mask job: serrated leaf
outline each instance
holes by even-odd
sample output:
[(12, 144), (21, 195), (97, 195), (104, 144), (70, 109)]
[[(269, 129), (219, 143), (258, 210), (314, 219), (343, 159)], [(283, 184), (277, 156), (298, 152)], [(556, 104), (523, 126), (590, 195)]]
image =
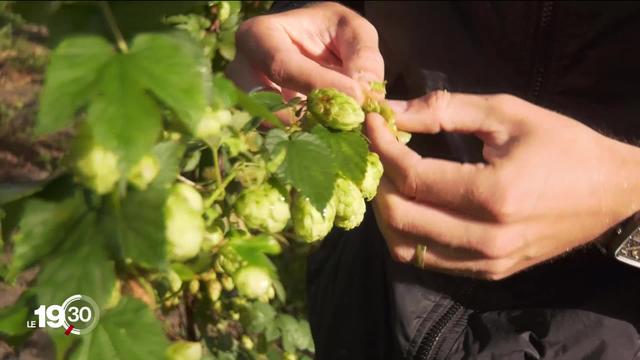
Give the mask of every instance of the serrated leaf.
[(90, 296), (100, 305), (105, 304), (109, 297), (115, 283), (115, 272), (114, 263), (110, 260), (106, 249), (103, 229), (99, 226), (96, 213), (91, 212), (84, 215), (80, 221), (67, 232), (63, 244), (43, 263), (41, 271), (38, 276), (34, 290), (40, 304), (60, 304), (68, 297), (75, 294), (82, 294)]
[(160, 323), (144, 303), (129, 297), (122, 299), (116, 307), (107, 312), (101, 317), (99, 325), (90, 333), (82, 338), (80, 346), (71, 354), (71, 359), (78, 360), (134, 360), (163, 359), (168, 345)]
[(158, 268), (164, 265), (167, 257), (164, 218), (164, 204), (168, 193), (163, 189), (150, 189), (146, 191), (132, 191), (123, 199), (119, 209), (113, 209), (113, 216), (106, 219), (111, 223), (105, 224), (108, 229), (114, 229), (114, 234), (118, 241), (124, 259), (130, 259), (135, 263), (142, 266), (152, 268)]
[(281, 95), (277, 93), (269, 91), (257, 91), (249, 93), (249, 96), (253, 99), (269, 109), (271, 111), (275, 111), (285, 105), (285, 104)]
[(43, 134), (62, 129), (69, 125), (77, 111), (86, 104), (94, 92), (96, 82), (102, 68), (115, 54), (112, 45), (103, 38), (96, 36), (81, 36), (66, 39), (52, 52), (50, 64), (47, 69), (44, 85), (39, 105), (38, 119), (35, 129), (36, 134)]
[(278, 150), (279, 152), (279, 147), (286, 144), (289, 138), (285, 131), (281, 129), (272, 129), (266, 134), (264, 144), (265, 147), (271, 156), (275, 155)]
[(211, 83), (209, 68), (202, 52), (192, 41), (185, 37), (165, 34), (141, 34), (134, 38), (129, 56), (136, 69), (136, 77), (144, 87), (152, 91), (162, 102), (175, 111), (178, 116), (190, 129), (194, 131), (208, 103)]
[(75, 225), (87, 210), (81, 191), (74, 191), (67, 196), (61, 199), (48, 200), (33, 198), (25, 201), (21, 218), (18, 223), (20, 232), (13, 237), (13, 256), (7, 277), (12, 280), (19, 272), (50, 253), (73, 231)]
[(316, 125), (311, 131), (316, 135), (330, 147), (339, 173), (343, 176), (357, 184), (363, 180), (366, 170), (367, 164), (368, 144), (362, 135), (358, 132), (351, 131), (347, 132), (332, 132), (320, 125)]
[(264, 331), (268, 324), (272, 323), (276, 316), (276, 312), (270, 304), (259, 302), (255, 302), (243, 310), (240, 315), (240, 320), (244, 328), (249, 332), (253, 334), (257, 334)]
[(325, 143), (317, 136), (310, 133), (300, 132), (292, 135), (287, 144), (287, 153), (279, 171), (283, 178), (305, 196), (308, 197), (312, 205), (321, 211), (331, 199), (334, 187), (337, 177), (337, 167), (333, 160), (332, 153)]
[(115, 58), (104, 68), (98, 96), (93, 99), (88, 109), (87, 120), (95, 142), (116, 153), (125, 164), (132, 165), (151, 149), (155, 142), (162, 127), (161, 121), (160, 110), (153, 100), (135, 80), (135, 76), (138, 69), (131, 66), (129, 58), (124, 55), (120, 55)]
[(281, 120), (276, 116), (265, 106), (248, 95), (243, 92), (239, 91), (237, 93), (237, 104), (250, 114), (261, 119), (265, 120), (272, 125), (276, 127), (281, 128), (284, 126)]

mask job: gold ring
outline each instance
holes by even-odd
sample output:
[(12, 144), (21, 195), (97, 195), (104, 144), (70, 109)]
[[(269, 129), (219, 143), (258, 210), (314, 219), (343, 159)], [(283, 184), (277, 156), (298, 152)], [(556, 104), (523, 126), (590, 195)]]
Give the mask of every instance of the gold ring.
[(425, 258), (427, 250), (427, 246), (424, 244), (417, 244), (415, 248), (414, 263), (419, 268), (423, 269), (425, 265)]

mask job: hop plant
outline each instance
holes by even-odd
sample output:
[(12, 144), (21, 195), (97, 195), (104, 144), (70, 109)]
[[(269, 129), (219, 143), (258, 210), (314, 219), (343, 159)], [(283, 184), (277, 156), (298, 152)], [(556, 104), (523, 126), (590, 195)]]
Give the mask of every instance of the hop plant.
[(148, 186), (154, 179), (157, 175), (160, 169), (157, 159), (151, 155), (144, 155), (138, 162), (130, 171), (128, 175), (128, 181), (135, 187), (139, 190), (145, 190)]
[(333, 198), (336, 205), (335, 225), (344, 229), (349, 230), (358, 226), (363, 220), (366, 209), (365, 201), (361, 192), (355, 184), (351, 181), (342, 177), (339, 177), (336, 182)]
[(253, 229), (270, 233), (276, 233), (282, 231), (286, 226), (291, 216), (289, 205), (285, 197), (274, 187), (266, 183), (246, 189), (242, 192), (235, 204), (235, 209), (238, 215), (244, 220), (246, 225)]
[(307, 197), (298, 194), (295, 198), (292, 207), (292, 212), (293, 228), (297, 237), (306, 242), (314, 242), (323, 239), (331, 230), (336, 214), (336, 208), (333, 200), (326, 205), (322, 212), (318, 211), (311, 203)]
[(355, 129), (364, 122), (365, 115), (361, 107), (354, 99), (343, 93), (335, 89), (329, 88), (313, 90), (308, 96), (307, 101), (307, 108), (313, 119), (324, 125), (333, 129), (347, 131)]
[(230, 123), (232, 118), (232, 115), (230, 111), (225, 109), (213, 110), (209, 107), (207, 107), (203, 116), (197, 126), (195, 134), (198, 137), (210, 143), (217, 143), (222, 133), (222, 128)]
[(199, 342), (177, 341), (172, 344), (167, 350), (166, 355), (167, 360), (200, 360), (202, 357), (202, 347)]
[(99, 194), (105, 194), (111, 192), (120, 178), (120, 172), (118, 166), (118, 158), (115, 153), (98, 145), (92, 145), (81, 155), (76, 164), (76, 172), (80, 181)]
[(172, 188), (165, 205), (165, 213), (166, 235), (168, 242), (169, 257), (174, 260), (183, 261), (193, 257), (199, 252), (203, 241), (205, 231), (204, 220), (202, 217), (203, 205), (203, 201), (201, 195), (193, 188), (187, 184), (178, 183)]
[(376, 194), (380, 179), (383, 173), (383, 167), (378, 155), (376, 153), (370, 152), (367, 156), (367, 165), (365, 174), (363, 179), (359, 186), (363, 196), (368, 201), (372, 200)]
[(272, 280), (268, 273), (262, 268), (254, 266), (248, 266), (240, 269), (234, 276), (234, 282), (240, 294), (250, 299), (256, 299), (268, 295), (270, 289), (272, 285)]

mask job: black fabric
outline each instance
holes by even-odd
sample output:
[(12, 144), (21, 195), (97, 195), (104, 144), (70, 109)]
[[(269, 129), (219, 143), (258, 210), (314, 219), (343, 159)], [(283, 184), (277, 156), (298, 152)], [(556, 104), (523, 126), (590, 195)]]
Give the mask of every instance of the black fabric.
[[(334, 232), (310, 258), (309, 279), (310, 319), (319, 359), (424, 359), (465, 359), (636, 359), (640, 350), (640, 286), (640, 271), (616, 262), (594, 247), (579, 249), (563, 257), (497, 282), (476, 281), (423, 271), (393, 261), (369, 211), (365, 223), (353, 232)], [(384, 56), (390, 98), (410, 98), (425, 94), (433, 78), (446, 74), (446, 87), (453, 91), (477, 93), (510, 93), (572, 117), (594, 128), (621, 139), (635, 140), (640, 134), (640, 4), (636, 2), (427, 2), (349, 2), (373, 23), (380, 35), (380, 45)], [(426, 155), (452, 159), (480, 159), (480, 144), (475, 139), (463, 138), (464, 151), (455, 151), (449, 138), (438, 136), (414, 136), (410, 146)], [(433, 347), (425, 347), (425, 342), (442, 326)]]

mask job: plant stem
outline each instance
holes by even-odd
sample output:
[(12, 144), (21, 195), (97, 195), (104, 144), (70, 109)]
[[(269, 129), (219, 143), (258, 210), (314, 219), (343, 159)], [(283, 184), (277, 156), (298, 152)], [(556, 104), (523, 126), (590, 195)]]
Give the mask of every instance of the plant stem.
[(107, 23), (113, 34), (115, 38), (117, 46), (122, 53), (128, 53), (129, 49), (127, 44), (117, 24), (114, 16), (111, 10), (107, 1), (100, 1), (99, 4), (103, 12), (106, 19)]
[(212, 147), (213, 159), (214, 163), (216, 182), (219, 189), (222, 185), (222, 177), (220, 167), (218, 150), (220, 149), (217, 147)]
[(208, 208), (212, 206), (216, 199), (225, 191), (226, 187), (230, 182), (234, 180), (236, 173), (235, 168), (234, 170), (230, 172), (228, 176), (224, 179), (211, 195), (205, 200), (205, 208)]

